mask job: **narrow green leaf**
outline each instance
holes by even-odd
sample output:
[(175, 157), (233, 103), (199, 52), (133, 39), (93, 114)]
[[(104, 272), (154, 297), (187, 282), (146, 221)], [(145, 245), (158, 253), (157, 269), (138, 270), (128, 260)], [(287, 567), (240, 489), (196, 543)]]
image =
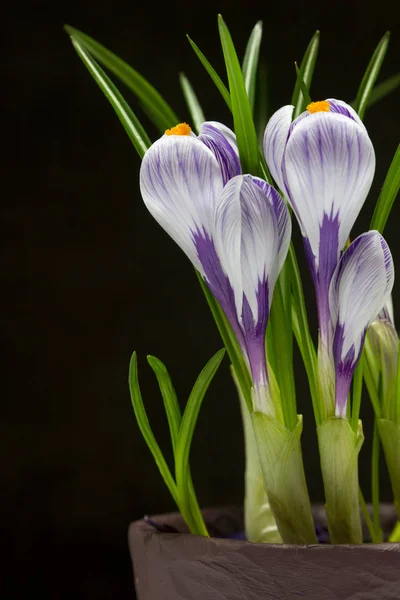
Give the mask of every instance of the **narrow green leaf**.
[[(379, 84), (375, 85), (372, 90), (369, 96), (367, 106), (366, 108), (369, 108), (384, 98), (400, 86), (400, 73), (388, 78)], [(350, 104), (354, 109), (356, 101), (356, 99)]]
[(191, 38), (188, 35), (187, 38), (190, 44), (211, 78), (214, 83), (221, 94), (229, 109), (231, 110), (231, 101), (229, 92), (221, 79), (215, 70), (202, 52)]
[(400, 342), (399, 340), (398, 352), (397, 375), (396, 383), (395, 400), (394, 415), (395, 413), (395, 421), (399, 426), (400, 424)]
[(92, 76), (109, 101), (123, 126), (139, 155), (141, 159), (151, 144), (149, 137), (141, 124), (118, 90), (100, 67), (79, 43), (72, 37), (71, 39), (75, 49)]
[(400, 72), (398, 74), (388, 78), (373, 88), (369, 96), (368, 101), (367, 108), (368, 108), (381, 100), (391, 93), (400, 86)]
[(353, 378), (353, 398), (351, 416), (351, 422), (354, 432), (357, 433), (361, 402), (362, 394), (363, 370), (363, 362), (364, 358), (363, 354), (362, 354), (356, 367)]
[(218, 15), (218, 23), (220, 36), (225, 62), (228, 77), (234, 125), (234, 129), (236, 136), (243, 173), (249, 173), (256, 175), (260, 175), (259, 160), (259, 152), (257, 138), (250, 105), (240, 65), (232, 39), (228, 29), (221, 16), (222, 15)]
[(178, 123), (179, 119), (169, 105), (162, 97), (159, 93), (146, 79), (116, 55), (87, 35), (80, 31), (66, 24), (65, 29), (69, 35), (74, 37), (95, 59), (108, 69), (121, 81), (140, 99), (143, 109), (151, 120), (162, 132)]
[(201, 124), (205, 122), (205, 117), (199, 102), (191, 84), (183, 72), (180, 75), (180, 82), (183, 92), (191, 117), (195, 129), (199, 134), (200, 130)]
[(177, 484), (180, 500), (184, 511), (191, 514), (195, 519), (199, 529), (198, 533), (202, 535), (209, 535), (203, 521), (198, 522), (199, 512), (197, 501), (193, 504), (194, 499), (190, 491), (189, 478), (190, 480), (189, 461), (189, 455), (194, 431), (201, 405), (207, 390), (225, 354), (225, 349), (221, 349), (211, 358), (200, 374), (195, 383), (188, 400), (182, 419), (175, 456), (175, 463)]
[(380, 524), (380, 519), (379, 484), (379, 465), (380, 443), (379, 430), (376, 418), (374, 421), (371, 466), (371, 495), (373, 510), (373, 520), (376, 538), (379, 540), (379, 543), (383, 542), (383, 536)]
[(263, 26), (262, 21), (258, 21), (253, 29), (249, 39), (247, 45), (243, 62), (242, 69), (244, 81), (250, 104), (251, 110), (254, 111), (254, 105), (258, 65)]
[(271, 326), (271, 341), (273, 348), (273, 353), (276, 359), (276, 367), (275, 374), (280, 391), (281, 403), (284, 419), (285, 426), (291, 431), (296, 425), (298, 421), (296, 406), (296, 401), (294, 377), (293, 362), (292, 327), (291, 304), (286, 311), (282, 290), (281, 280), (275, 287), (271, 310), (270, 320)]
[(390, 32), (386, 32), (380, 41), (373, 54), (365, 72), (357, 93), (354, 108), (360, 117), (362, 120), (368, 103), (368, 100), (378, 75), (384, 59), (388, 46), (390, 38)]
[(142, 399), (138, 378), (137, 361), (136, 352), (134, 352), (131, 358), (129, 369), (129, 385), (133, 409), (140, 430), (152, 454), (162, 476), (174, 500), (179, 508), (179, 500), (177, 486), (172, 476), (164, 458), (160, 448), (156, 441), (151, 429)]
[(363, 366), (363, 371), (364, 379), (370, 399), (376, 418), (379, 419), (382, 417), (381, 412), (381, 408), (379, 394), (375, 384), (374, 377), (372, 370), (373, 366), (371, 363), (370, 356), (365, 352), (365, 358)]
[(310, 98), (309, 92), (305, 83), (301, 72), (296, 62), (294, 63), (295, 67), (297, 79), (297, 81), (299, 84), (303, 100), (303, 101), (306, 106), (311, 103), (311, 96)]
[(397, 149), (387, 174), (372, 217), (370, 225), (370, 229), (378, 230), (382, 234), (400, 188), (400, 144)]
[(293, 119), (297, 117), (300, 113), (304, 111), (306, 104), (306, 99), (302, 92), (301, 80), (303, 82), (308, 91), (310, 89), (318, 54), (320, 38), (320, 32), (317, 30), (311, 39), (302, 60), (300, 67), (301, 78), (297, 77), (296, 83), (292, 97), (291, 104), (295, 107), (293, 115)]
[(253, 410), (251, 396), (251, 391), (252, 383), (248, 369), (244, 361), (239, 345), (231, 327), (222, 309), (208, 288), (200, 274), (196, 271), (199, 282), (215, 321), (223, 342), (228, 354), (247, 405), (250, 412)]
[(380, 540), (376, 536), (375, 529), (364, 498), (361, 488), (359, 486), (359, 499), (360, 505), (364, 520), (369, 532), (371, 539), (372, 543), (380, 543)]
[(269, 119), (269, 100), (268, 69), (265, 61), (261, 56), (259, 63), (255, 107), (255, 122), (259, 146), (260, 150), (263, 151), (263, 144), (265, 129)]
[(317, 361), (315, 348), (310, 333), (301, 278), (293, 243), (290, 246), (287, 260), (290, 267), (290, 276), (293, 296), (292, 303), (292, 319), (293, 329), (306, 371), (309, 384), (315, 419), (317, 426), (321, 423), (320, 411), (318, 398), (317, 371), (316, 365)]
[(154, 356), (148, 355), (147, 358), (149, 364), (155, 373), (163, 399), (170, 432), (172, 445), (174, 453), (176, 448), (181, 420), (181, 413), (176, 393), (167, 369), (165, 365), (160, 360)]

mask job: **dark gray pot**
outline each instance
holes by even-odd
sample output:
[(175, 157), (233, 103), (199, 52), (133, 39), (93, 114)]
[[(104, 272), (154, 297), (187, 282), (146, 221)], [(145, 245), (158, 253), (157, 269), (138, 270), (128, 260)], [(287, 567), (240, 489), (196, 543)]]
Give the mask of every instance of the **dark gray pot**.
[[(129, 545), (134, 568), (136, 592), (139, 600), (285, 600), (304, 598), (310, 600), (400, 600), (400, 544), (365, 544), (361, 546), (319, 544), (310, 546), (255, 544), (236, 539), (221, 539), (221, 535), (232, 535), (243, 527), (242, 511), (234, 508), (206, 509), (203, 514), (211, 535), (219, 536), (206, 538), (189, 534), (181, 516), (177, 513), (155, 516), (150, 521), (142, 520), (131, 523), (129, 530)], [(384, 507), (382, 518), (384, 528), (390, 531), (396, 520), (392, 507)], [(318, 506), (315, 510), (316, 523), (323, 525), (322, 511)]]

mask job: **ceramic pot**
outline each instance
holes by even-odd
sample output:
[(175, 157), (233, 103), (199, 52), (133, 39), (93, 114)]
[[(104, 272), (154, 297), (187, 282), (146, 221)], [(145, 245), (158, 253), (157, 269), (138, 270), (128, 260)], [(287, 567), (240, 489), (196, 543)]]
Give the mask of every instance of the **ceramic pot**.
[[(160, 515), (131, 523), (129, 530), (129, 544), (134, 570), (134, 577), (138, 600), (285, 600), (303, 598), (309, 600), (395, 600), (400, 599), (400, 543), (365, 544), (359, 546), (322, 544), (307, 546), (255, 544), (237, 538), (243, 526), (243, 515), (240, 509), (227, 507), (202, 511), (211, 536), (207, 538), (190, 534), (179, 513)], [(385, 530), (390, 531), (397, 519), (391, 506), (384, 506), (382, 513), (382, 523)], [(322, 533), (325, 527), (322, 507), (313, 507), (316, 525)]]

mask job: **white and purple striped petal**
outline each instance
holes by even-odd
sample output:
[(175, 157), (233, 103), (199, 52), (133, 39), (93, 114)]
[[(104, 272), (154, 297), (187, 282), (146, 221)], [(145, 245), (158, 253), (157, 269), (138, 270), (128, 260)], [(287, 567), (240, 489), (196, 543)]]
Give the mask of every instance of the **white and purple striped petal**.
[(252, 179), (264, 192), (271, 204), (276, 216), (278, 227), (278, 236), (279, 240), (278, 247), (278, 271), (280, 271), (286, 258), (290, 243), (292, 230), (290, 215), (286, 205), (280, 194), (270, 185), (263, 180), (257, 177), (252, 177)]
[(213, 218), (217, 201), (223, 189), (223, 181), (219, 165), (213, 153), (195, 136), (185, 135), (165, 135), (150, 147), (143, 159), (140, 172), (140, 188), (143, 199), (149, 211), (155, 219), (181, 248), (199, 271), (204, 275), (204, 269), (198, 252), (199, 238), (212, 238)]
[(297, 217), (304, 239), (307, 257), (316, 288), (320, 333), (326, 346), (330, 345), (331, 326), (329, 322), (328, 292), (330, 280), (353, 225), (370, 189), (375, 169), (375, 157), (373, 147), (363, 124), (353, 109), (341, 100), (331, 99), (310, 107), (290, 124), (293, 107), (287, 106), (277, 111), (268, 124), (265, 132), (264, 147), (267, 163), (273, 176), (285, 194)]
[[(267, 184), (264, 189), (249, 175), (234, 177), (224, 188), (217, 207), (215, 225), (215, 243), (222, 267), (233, 287), (238, 321), (242, 329), (245, 346), (243, 350), (247, 356), (255, 387), (266, 387), (268, 382), (266, 367), (265, 344), (265, 335), (275, 283), (287, 252), (290, 239), (291, 224), (287, 209), (282, 200), (275, 197), (276, 192)], [(259, 409), (267, 410), (267, 406), (260, 406)]]
[(230, 179), (235, 176), (241, 174), (241, 168), (236, 138), (235, 134), (226, 126), (218, 122), (211, 121), (202, 123), (200, 130), (199, 138), (214, 154), (220, 166), (224, 184)]
[(264, 153), (267, 164), (271, 174), (276, 183), (282, 192), (286, 195), (285, 185), (283, 180), (282, 163), (287, 143), (292, 122), (292, 118), (294, 106), (287, 105), (276, 111), (267, 124), (264, 136)]
[(342, 256), (336, 268), (330, 285), (329, 300), (332, 322), (334, 328), (333, 349), (333, 357), (336, 373), (336, 393), (335, 400), (337, 416), (346, 416), (347, 398), (353, 373), (363, 347), (366, 330), (390, 297), (394, 281), (394, 270), (392, 257), (386, 241), (377, 231), (371, 231), (356, 238)]

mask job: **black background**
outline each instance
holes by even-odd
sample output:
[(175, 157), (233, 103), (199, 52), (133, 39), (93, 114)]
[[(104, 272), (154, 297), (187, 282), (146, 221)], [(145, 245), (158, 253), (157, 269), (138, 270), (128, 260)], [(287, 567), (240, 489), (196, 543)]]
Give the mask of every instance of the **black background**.
[[(5, 556), (0, 597), (9, 600), (16, 598), (134, 598), (126, 534), (128, 523), (144, 515), (175, 509), (135, 423), (127, 389), (127, 369), (131, 351), (138, 350), (141, 384), (148, 414), (162, 448), (170, 457), (167, 430), (161, 400), (145, 356), (150, 352), (166, 362), (183, 405), (198, 372), (221, 344), (192, 270), (186, 258), (148, 214), (140, 198), (138, 184), (139, 158), (109, 105), (74, 52), (61, 26), (66, 22), (95, 37), (133, 65), (157, 87), (184, 120), (189, 118), (179, 89), (178, 72), (183, 69), (194, 84), (208, 118), (231, 123), (226, 108), (188, 44), (184, 34), (189, 32), (220, 73), (224, 73), (215, 15), (222, 12), (241, 55), (255, 20), (264, 20), (263, 53), (270, 67), (272, 110), (290, 101), (294, 80), (293, 62), (300, 59), (315, 29), (321, 28), (321, 51), (312, 91), (313, 98), (335, 97), (348, 101), (352, 100), (371, 53), (386, 29), (391, 29), (394, 37), (380, 78), (399, 71), (400, 38), (399, 11), (384, 2), (214, 2), (131, 3), (84, 0), (80, 2), (41, 2), (10, 5), (2, 29), (4, 78), (2, 84), (3, 177), (2, 276), (4, 282), (2, 324), (4, 398), (0, 417), (1, 543)], [(225, 360), (205, 400), (194, 439), (191, 462), (199, 500), (203, 506), (243, 501), (243, 446), (238, 404)], [(365, 120), (377, 152), (377, 169), (373, 187), (356, 227), (356, 234), (366, 228), (387, 169), (399, 139), (399, 91), (370, 110)], [(299, 410), (305, 414), (304, 451), (310, 494), (315, 502), (323, 498), (310, 402), (302, 367), (297, 360)], [(400, 256), (396, 210), (385, 231), (396, 261)], [(361, 483), (369, 496), (369, 443), (361, 450)], [(310, 315), (316, 314), (310, 278), (304, 270)], [(365, 401), (363, 416), (367, 435), (371, 428), (371, 413)], [(391, 499), (383, 471), (382, 499)], [(155, 139), (159, 133), (143, 118), (150, 135)], [(135, 99), (125, 89), (127, 99), (136, 107)]]

